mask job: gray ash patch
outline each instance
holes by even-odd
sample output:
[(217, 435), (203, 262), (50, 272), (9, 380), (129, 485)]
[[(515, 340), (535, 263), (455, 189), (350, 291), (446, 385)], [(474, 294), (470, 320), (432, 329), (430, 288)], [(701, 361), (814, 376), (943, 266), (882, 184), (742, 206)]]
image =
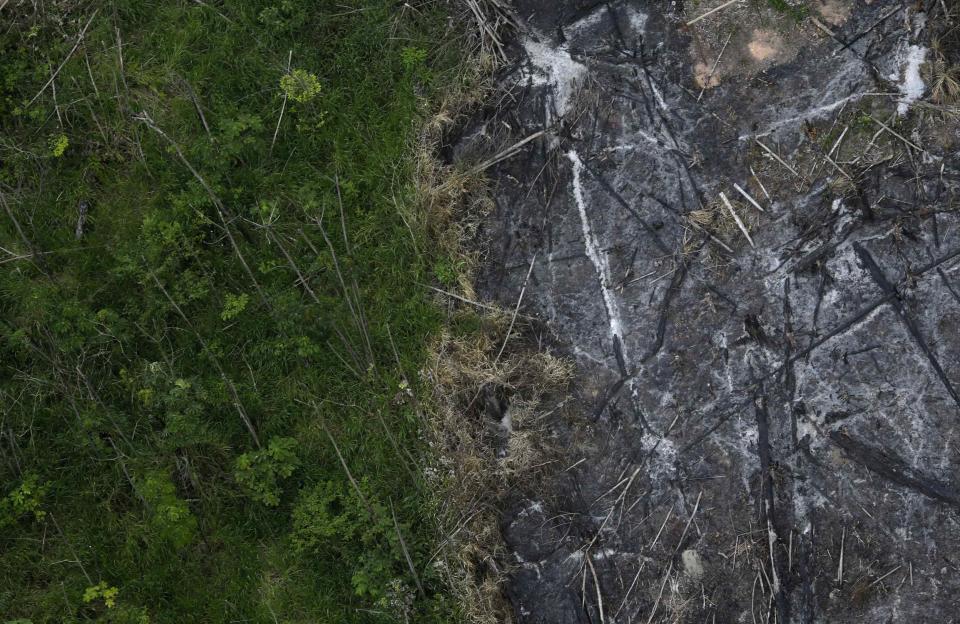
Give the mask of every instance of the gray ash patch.
[[(505, 77), (503, 106), (464, 133), (475, 144), (457, 146), (457, 153), (482, 152), (486, 128), (510, 128), (510, 143), (546, 129), (548, 134), (490, 170), (497, 208), (484, 225), (489, 247), (478, 290), (487, 297), (513, 307), (534, 257), (523, 312), (544, 319), (577, 365), (582, 419), (552, 425), (568, 446), (552, 477), (537, 492), (520, 492), (504, 512), (502, 530), (515, 560), (507, 591), (521, 623), (958, 621), (960, 614), (960, 483), (956, 477), (960, 451), (960, 219), (953, 208), (960, 183), (955, 126), (935, 112), (914, 106), (904, 118), (896, 113), (911, 46), (926, 46), (934, 17), (891, 2), (856, 5), (845, 18), (839, 0), (820, 8), (821, 28), (792, 24), (769, 10), (715, 16), (717, 33), (686, 26), (681, 3), (518, 1), (517, 66)], [(694, 48), (720, 53), (734, 59), (758, 58), (754, 67), (709, 61), (722, 71), (696, 76)], [(720, 192), (749, 231), (751, 245), (732, 219)]]

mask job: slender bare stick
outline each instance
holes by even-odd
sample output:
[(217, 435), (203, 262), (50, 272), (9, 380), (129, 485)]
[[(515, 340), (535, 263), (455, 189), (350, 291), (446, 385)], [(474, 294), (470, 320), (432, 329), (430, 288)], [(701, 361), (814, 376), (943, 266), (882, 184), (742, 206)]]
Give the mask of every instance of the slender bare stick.
[(141, 121), (173, 147), (179, 158), (205, 190), (217, 209), (218, 215), (224, 230), (233, 248), (245, 271), (255, 287), (265, 305), (270, 308), (270, 304), (258, 281), (246, 261), (230, 229), (225, 216), (226, 209), (219, 197), (186, 158), (178, 144), (156, 125), (147, 112), (144, 111), (134, 119)]
[(471, 175), (484, 170), (489, 167), (518, 153), (520, 148), (532, 141), (544, 135), (547, 131), (541, 130), (525, 138), (505, 149), (486, 161), (476, 166), (469, 171)]
[(377, 514), (372, 506), (364, 495), (348, 466), (334, 438), (325, 424), (321, 419), (321, 426), (334, 448), (342, 467), (364, 506), (366, 507), (372, 518), (376, 518)]
[[(466, 4), (474, 14), (476, 23), (483, 33), (486, 34), (487, 38), (494, 47), (494, 51), (501, 60), (506, 61), (508, 56), (496, 31), (496, 26), (491, 24), (492, 20), (487, 16), (477, 0), (466, 0)], [(493, 13), (500, 13), (502, 10), (498, 2), (493, 8)], [(501, 23), (498, 15), (497, 24)]]
[(352, 252), (347, 234), (345, 222), (345, 216), (338, 173), (335, 173), (334, 179), (337, 196), (340, 215), (342, 234), (347, 254), (350, 255)]
[(803, 179), (801, 175), (791, 166), (787, 163), (778, 155), (758, 139), (756, 139), (756, 143), (761, 147), (776, 160), (787, 169), (796, 176), (801, 179)]
[(196, 109), (205, 130), (209, 138), (211, 135), (211, 131), (199, 101), (191, 85), (187, 79), (183, 78), (183, 82), (187, 89), (189, 95)]
[(494, 364), (498, 362), (505, 349), (515, 323), (525, 292), (527, 284), (532, 273), (537, 255), (537, 253), (535, 253), (532, 259), (521, 289), (506, 335), (499, 351), (495, 359)]
[(699, 16), (694, 18), (686, 23), (687, 26), (693, 25), (695, 23), (739, 1), (740, 0), (729, 0), (729, 1)]
[(88, 55), (85, 48), (84, 54), (84, 58), (87, 71), (97, 99), (99, 103), (100, 94), (95, 80), (93, 76), (92, 69), (90, 65)]
[(666, 583), (669, 578), (670, 573), (672, 570), (673, 561), (672, 560), (665, 575), (664, 576), (658, 596), (650, 613), (646, 624), (651, 624), (658, 608), (661, 599), (663, 594), (664, 588)]
[(836, 40), (837, 38), (836, 34), (828, 27), (816, 18), (811, 16), (810, 19), (814, 25), (825, 33), (832, 38)]
[(7, 203), (4, 195), (0, 192), (0, 203), (2, 203), (7, 214), (13, 223), (21, 239), (28, 249), (32, 251), (33, 255), (37, 255), (35, 251), (32, 243), (25, 233), (17, 219)]
[(124, 87), (127, 99), (129, 100), (129, 88), (125, 78), (125, 69), (122, 51), (123, 46), (121, 34), (119, 28), (115, 26), (119, 64), (119, 69), (121, 81)]
[(605, 624), (605, 620), (604, 613), (602, 596), (599, 584), (590, 553), (586, 553), (586, 560), (591, 572), (593, 579), (598, 602), (599, 615), (601, 624)]
[(836, 580), (838, 585), (842, 585), (843, 581), (843, 568), (844, 560), (845, 538), (845, 527), (843, 527), (841, 541), (841, 545), (839, 559), (838, 571)]
[(353, 294), (357, 309), (360, 321), (359, 328), (366, 347), (371, 367), (376, 368), (376, 360), (373, 351), (368, 329), (369, 325), (366, 318), (357, 282), (355, 277), (351, 277)]
[(792, 528), (789, 535), (788, 548), (788, 574), (792, 572), (793, 552), (793, 530)]
[(845, 126), (845, 127), (841, 134), (836, 141), (828, 153), (829, 156), (832, 156), (839, 146), (843, 140), (846, 134), (849, 129), (849, 126)]
[(664, 530), (665, 526), (672, 514), (673, 508), (674, 507), (670, 507), (657, 534), (652, 542), (649, 547), (650, 550), (655, 546), (659, 539), (661, 534)]
[(728, 210), (734, 219), (737, 225), (748, 241), (752, 248), (755, 246), (744, 224), (734, 210), (732, 205), (723, 192), (720, 192), (720, 197)]
[[(344, 358), (336, 349), (328, 339), (327, 344), (330, 349), (343, 365), (353, 373), (355, 377), (359, 379), (363, 379), (363, 375), (361, 375), (355, 367), (350, 365)], [(340, 334), (339, 330), (337, 333)]]
[(769, 202), (772, 199), (757, 175), (751, 165), (750, 170), (752, 175), (754, 179)]
[(734, 183), (733, 185), (736, 190), (755, 207), (762, 212), (765, 212), (763, 208), (742, 188), (738, 184)]
[[(347, 285), (342, 274), (335, 250), (323, 226), (318, 223), (320, 231), (327, 245), (334, 263), (334, 267), (350, 312), (355, 325), (362, 335), (364, 339), (364, 346), (367, 350), (368, 365), (375, 366), (375, 361), (372, 348), (363, 318), (359, 296), (355, 289), (353, 290), (354, 294), (351, 296), (351, 290)], [(357, 300), (354, 305), (354, 295), (356, 296)]]
[(2, 204), (8, 216), (13, 223), (23, 243), (30, 252), (28, 258), (32, 259), (34, 266), (46, 276), (50, 281), (55, 281), (53, 276), (47, 271), (45, 262), (43, 256), (55, 252), (44, 252), (37, 249), (26, 235), (14, 213), (7, 202), (4, 194), (0, 191), (0, 204)]
[(420, 284), (438, 293), (446, 296), (474, 306), (492, 311), (500, 311), (496, 307), (469, 299), (448, 291), (429, 285)]
[(640, 566), (620, 605), (617, 611), (614, 615), (614, 620), (615, 620), (625, 605), (630, 595), (634, 589), (638, 581), (639, 577), (643, 570), (645, 566), (646, 561), (642, 561)]
[[(218, 358), (209, 348), (199, 332), (194, 327), (181, 308), (171, 296), (153, 271), (147, 270), (155, 283), (187, 325), (193, 331), (201, 345), (202, 350), (208, 354), (229, 391), (235, 407), (237, 411), (253, 439), (257, 448), (261, 448), (259, 438), (255, 429), (240, 400), (239, 394), (231, 379), (227, 375)], [(147, 259), (143, 258), (145, 264)]]
[[(283, 100), (281, 110), (272, 140), (270, 148), (268, 153), (272, 154), (273, 149), (278, 136), (279, 131), (284, 114), (288, 98), (286, 92), (284, 92)], [(288, 55), (287, 72), (288, 74), (290, 71), (292, 56), (292, 50), (290, 50)]]
[(853, 177), (849, 174), (832, 158), (828, 155), (824, 155), (825, 160), (829, 163), (836, 169), (844, 176), (850, 180), (853, 180)]
[(426, 595), (421, 581), (409, 552), (401, 531), (397, 518), (392, 500), (390, 500), (390, 506), (396, 533), (409, 568), (413, 576), (418, 589), (423, 597)]
[(63, 125), (63, 121), (60, 110), (57, 98), (56, 85), (56, 80), (51, 80), (50, 85), (54, 106), (58, 121), (58, 124), (62, 129)]
[(888, 572), (882, 576), (872, 582), (868, 587), (871, 587), (879, 583), (893, 573), (902, 568), (902, 563), (892, 569)]
[(278, 246), (291, 268), (296, 274), (299, 281), (315, 303), (319, 304), (321, 303), (317, 296), (311, 287), (308, 280), (299, 269), (295, 262), (277, 236), (273, 233), (271, 228), (267, 227), (265, 230), (268, 238)]
[(48, 512), (48, 514), (58, 532), (70, 550), (74, 557), (75, 562), (78, 566), (86, 579), (92, 585), (92, 580), (83, 565), (77, 553), (72, 544), (64, 533), (52, 512)]
[(95, 9), (78, 36), (74, 45), (67, 55), (40, 90), (28, 103), (25, 108), (30, 107), (42, 94), (50, 85), (54, 80), (65, 65), (76, 51), (83, 39), (88, 28), (100, 9)]
[(772, 586), (773, 593), (779, 593), (780, 589), (780, 581), (774, 556), (774, 552), (777, 535), (772, 525), (769, 511), (766, 507), (766, 500), (763, 504), (766, 518), (768, 543), (769, 549), (769, 557), (771, 566)]
[(906, 144), (911, 147), (921, 152), (925, 152), (927, 151), (907, 139), (882, 122), (871, 116), (867, 115), (868, 117), (882, 128), (894, 136), (902, 140)]
[(677, 545), (676, 550), (678, 550), (682, 544), (686, 534), (696, 515), (698, 511), (703, 491), (701, 490), (696, 501), (695, 506), (692, 513), (685, 526), (683, 533), (682, 533)]
[[(732, 37), (732, 31), (728, 36), (719, 53), (709, 73), (705, 82), (709, 83), (714, 74), (717, 67), (728, 44)], [(701, 90), (697, 98), (697, 103), (701, 100), (704, 93), (706, 89), (705, 85)]]
[(718, 238), (692, 220), (688, 219), (687, 222), (690, 226), (704, 234), (708, 237), (715, 243), (729, 253), (734, 253), (733, 250), (722, 241)]

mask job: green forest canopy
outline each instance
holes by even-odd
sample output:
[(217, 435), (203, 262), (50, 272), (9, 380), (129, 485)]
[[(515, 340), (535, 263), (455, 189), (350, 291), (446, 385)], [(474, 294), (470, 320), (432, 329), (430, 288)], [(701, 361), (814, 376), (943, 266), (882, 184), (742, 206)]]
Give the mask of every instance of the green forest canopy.
[(418, 114), (457, 61), (442, 54), (446, 16), (436, 3), (332, 0), (81, 1), (13, 4), (0, 11), (0, 555), (0, 622), (341, 622), (446, 621), (455, 614), (429, 561), (436, 541), (429, 513), (431, 498), (420, 476), (420, 419), (409, 398), (430, 336), (441, 319), (422, 287), (436, 258), (426, 257), (398, 210), (412, 203), (410, 156)]

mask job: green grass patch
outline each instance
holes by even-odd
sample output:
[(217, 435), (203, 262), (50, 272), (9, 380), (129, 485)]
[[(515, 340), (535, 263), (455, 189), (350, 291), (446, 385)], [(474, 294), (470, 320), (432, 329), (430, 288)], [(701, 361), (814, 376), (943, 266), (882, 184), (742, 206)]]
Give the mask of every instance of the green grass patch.
[(778, 12), (789, 16), (799, 23), (805, 19), (809, 14), (809, 9), (804, 3), (799, 6), (791, 4), (786, 0), (766, 0), (769, 7)]
[(0, 399), (0, 615), (40, 622), (440, 622), (456, 614), (429, 562), (436, 540), (429, 512), (432, 499), (417, 466), (424, 452), (418, 415), (403, 391), (423, 363), (425, 344), (442, 319), (422, 287), (445, 262), (417, 249), (395, 206), (412, 202), (410, 149), (423, 101), (443, 88), (458, 59), (441, 51), (447, 17), (433, 4), (410, 5), (385, 1), (233, 0), (206, 3), (118, 0), (8, 5), (0, 31)]

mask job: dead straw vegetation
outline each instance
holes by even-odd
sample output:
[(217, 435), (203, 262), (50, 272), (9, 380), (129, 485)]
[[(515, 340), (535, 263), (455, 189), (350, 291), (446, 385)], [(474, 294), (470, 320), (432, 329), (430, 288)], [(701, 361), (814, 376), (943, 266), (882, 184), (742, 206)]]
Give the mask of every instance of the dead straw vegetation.
[(456, 269), (455, 281), (437, 289), (437, 299), (450, 311), (445, 328), (432, 342), (422, 376), (431, 394), (423, 403), (425, 432), (435, 463), (425, 468), (427, 480), (436, 494), (433, 515), (442, 539), (431, 562), (446, 580), (460, 608), (463, 621), (473, 624), (512, 622), (511, 609), (502, 592), (509, 566), (499, 527), (501, 504), (508, 493), (531, 482), (550, 451), (543, 425), (563, 402), (572, 373), (571, 364), (541, 350), (527, 318), (478, 300), (473, 285), (475, 268), (481, 257), (480, 225), (493, 206), (484, 167), (471, 166), (484, 156), (461, 155), (453, 165), (441, 158), (442, 151), (454, 143), (474, 112), (494, 95), (493, 73), (507, 60), (503, 39), (512, 26), (506, 4), (500, 0), (463, 0), (464, 16), (471, 23), (467, 48), (470, 55), (454, 88), (449, 89), (421, 130), (416, 148), (417, 212), (403, 215), (414, 232), (421, 232)]
[(488, 311), (481, 315), (466, 312), (479, 326), (466, 333), (444, 332), (435, 341), (427, 369), (428, 385), (434, 389), (428, 435), (439, 460), (430, 477), (440, 494), (436, 515), (446, 538), (435, 564), (442, 570), (463, 607), (467, 622), (478, 624), (513, 621), (501, 590), (508, 569), (499, 528), (499, 505), (511, 491), (536, 481), (537, 468), (543, 465), (552, 452), (543, 425), (563, 404), (572, 373), (572, 364), (538, 349), (525, 323), (518, 322), (506, 347), (498, 359), (510, 322), (510, 314)]

